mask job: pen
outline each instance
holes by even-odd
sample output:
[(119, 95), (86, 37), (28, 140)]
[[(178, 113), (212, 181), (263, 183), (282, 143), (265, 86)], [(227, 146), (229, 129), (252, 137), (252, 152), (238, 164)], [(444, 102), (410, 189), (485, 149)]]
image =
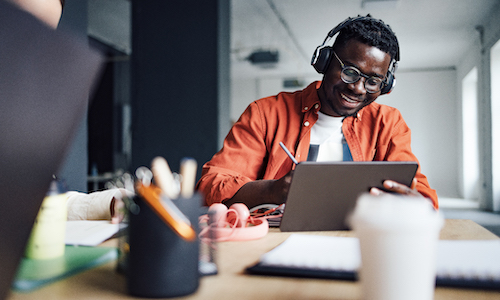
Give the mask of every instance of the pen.
[(154, 177), (153, 177), (156, 183), (166, 195), (169, 199), (176, 199), (179, 193), (177, 185), (173, 175), (167, 162), (164, 157), (158, 156), (153, 159), (152, 164), (151, 170)]
[(191, 198), (194, 192), (195, 183), (196, 179), (197, 163), (195, 159), (191, 158), (185, 158), (181, 161), (180, 172), (182, 178), (181, 181), (181, 196), (184, 198)]
[(295, 158), (283, 143), (284, 142), (281, 142), (279, 143), (282, 148), (290, 158), (293, 162), (293, 163), (297, 165), (298, 163), (298, 162)]
[(160, 198), (161, 189), (153, 185), (146, 186), (141, 183), (138, 183), (136, 189), (145, 201), (157, 215), (179, 235), (179, 236), (188, 241), (192, 241), (196, 238), (196, 234), (189, 220), (175, 205), (169, 198), (165, 197)]

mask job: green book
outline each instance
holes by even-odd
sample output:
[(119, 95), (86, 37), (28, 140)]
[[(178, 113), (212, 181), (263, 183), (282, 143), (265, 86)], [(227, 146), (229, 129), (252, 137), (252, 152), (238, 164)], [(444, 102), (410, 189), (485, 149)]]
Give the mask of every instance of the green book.
[(65, 246), (65, 252), (64, 256), (55, 259), (39, 260), (23, 258), (18, 269), (12, 288), (17, 291), (26, 292), (36, 289), (48, 284), (68, 277), (97, 266), (116, 259), (119, 255), (116, 247), (101, 247), (71, 246)]

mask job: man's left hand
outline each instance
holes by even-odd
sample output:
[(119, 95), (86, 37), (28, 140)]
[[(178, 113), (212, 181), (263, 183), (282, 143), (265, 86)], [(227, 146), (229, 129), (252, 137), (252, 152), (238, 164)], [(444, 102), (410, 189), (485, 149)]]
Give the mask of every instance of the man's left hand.
[[(383, 184), (384, 188), (388, 191), (397, 193), (403, 195), (413, 196), (418, 197), (424, 197), (423, 195), (418, 192), (416, 188), (417, 184), (417, 180), (415, 177), (412, 182), (411, 187), (409, 187), (403, 184), (401, 184), (391, 180), (387, 180), (383, 182)], [(377, 188), (371, 188), (369, 192), (373, 195), (379, 195), (385, 192)]]

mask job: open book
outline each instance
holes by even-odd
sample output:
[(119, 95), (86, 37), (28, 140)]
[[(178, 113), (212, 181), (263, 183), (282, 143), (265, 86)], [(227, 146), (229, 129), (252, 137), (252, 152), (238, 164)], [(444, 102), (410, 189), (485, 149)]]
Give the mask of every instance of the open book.
[[(262, 255), (259, 262), (255, 265), (247, 268), (248, 273), (284, 276), (323, 278), (350, 280), (357, 280), (357, 271), (361, 264), (361, 258), (358, 239), (351, 237), (337, 237), (299, 234), (292, 234), (287, 240), (272, 250)], [(439, 240), (438, 251), (436, 285), (443, 286), (469, 287), (491, 289), (500, 289), (500, 240)]]

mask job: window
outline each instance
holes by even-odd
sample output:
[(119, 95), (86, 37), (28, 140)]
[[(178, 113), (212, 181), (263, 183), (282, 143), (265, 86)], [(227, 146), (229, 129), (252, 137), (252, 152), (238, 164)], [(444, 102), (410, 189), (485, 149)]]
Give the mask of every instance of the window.
[(500, 40), (491, 49), (491, 102), (492, 132), (492, 162), (493, 184), (493, 207), (494, 211), (500, 211)]
[(463, 197), (466, 199), (478, 200), (479, 196), (479, 158), (478, 125), (478, 118), (477, 89), (478, 75), (477, 68), (473, 68), (462, 80), (462, 105), (463, 147)]

